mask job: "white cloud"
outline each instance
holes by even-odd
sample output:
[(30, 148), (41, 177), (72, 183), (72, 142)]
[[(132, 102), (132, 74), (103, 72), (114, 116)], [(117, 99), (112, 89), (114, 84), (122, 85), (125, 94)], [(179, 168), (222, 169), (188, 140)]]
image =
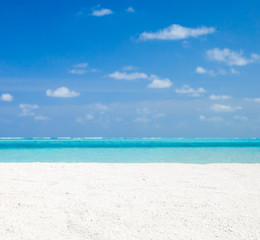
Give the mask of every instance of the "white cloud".
[(108, 106), (105, 105), (100, 103), (96, 103), (94, 106), (95, 110), (102, 112), (107, 111), (109, 109)]
[(0, 100), (4, 101), (9, 102), (13, 101), (13, 96), (11, 94), (7, 93), (4, 94), (3, 94), (0, 96)]
[(228, 95), (214, 95), (214, 94), (210, 96), (209, 99), (212, 100), (225, 100), (233, 98), (232, 97)]
[(46, 95), (50, 97), (67, 98), (76, 97), (80, 95), (81, 94), (74, 91), (69, 90), (67, 87), (61, 87), (59, 88), (58, 88), (54, 90), (49, 89), (46, 91)]
[(89, 65), (88, 64), (87, 62), (82, 62), (84, 63), (81, 63), (73, 65), (74, 68), (85, 68)]
[(215, 104), (213, 105), (212, 105), (210, 109), (215, 112), (234, 112), (238, 110), (240, 110), (243, 108), (239, 106), (234, 107), (227, 105)]
[(76, 118), (76, 122), (80, 123), (84, 123), (86, 120), (89, 121), (94, 119), (95, 118), (94, 115), (90, 114), (86, 114), (86, 116), (84, 117), (80, 117)]
[(258, 54), (252, 53), (250, 56), (252, 57), (250, 58), (256, 61), (260, 59), (260, 55)]
[(78, 117), (74, 120), (78, 123), (83, 123), (84, 121), (85, 120), (81, 117)]
[(121, 122), (123, 119), (119, 117), (115, 117), (114, 120), (117, 122)]
[(93, 72), (100, 72), (100, 70), (98, 69), (97, 69), (94, 68), (89, 71)]
[(38, 109), (40, 107), (36, 104), (20, 104), (19, 107), (21, 109), (22, 113), (19, 115), (24, 116), (33, 116), (35, 115), (34, 110)]
[(148, 108), (144, 107), (142, 108), (137, 108), (136, 110), (138, 114), (142, 114), (147, 115), (145, 114), (150, 114), (151, 112)]
[(101, 103), (95, 103), (90, 105), (89, 105), (87, 110), (88, 112), (88, 113), (82, 116), (77, 117), (75, 120), (78, 123), (86, 123), (87, 121), (91, 121), (95, 120), (95, 123), (98, 123), (104, 127), (107, 123), (108, 125), (110, 121), (110, 116), (108, 115), (109, 111), (109, 106), (105, 105)]
[(186, 94), (193, 97), (198, 97), (202, 94), (206, 92), (206, 90), (205, 89), (201, 87), (196, 89), (192, 88), (188, 85), (183, 85), (181, 88), (177, 89), (176, 88), (176, 93), (181, 94)]
[(124, 66), (123, 69), (125, 71), (131, 71), (137, 69), (135, 66), (129, 65), (128, 66)]
[(231, 74), (240, 74), (240, 72), (233, 68), (231, 68)]
[(154, 116), (155, 120), (156, 119), (160, 118), (165, 117), (165, 113), (156, 113)]
[(233, 117), (235, 120), (246, 121), (248, 120), (248, 117), (244, 116), (235, 116)]
[(210, 121), (214, 121), (217, 122), (225, 120), (221, 117), (211, 117), (206, 120)]
[[(131, 73), (125, 72), (121, 72), (117, 71), (108, 75), (110, 76), (108, 77), (121, 80), (129, 80), (144, 79), (151, 80), (151, 83), (146, 87), (151, 88), (168, 88), (172, 86), (174, 84), (168, 78), (162, 79), (161, 79), (157, 76), (153, 74), (152, 73), (149, 77), (146, 73), (138, 72), (129, 72)], [(136, 67), (131, 66), (128, 66), (124, 67), (124, 70), (132, 70)]]
[(146, 87), (151, 88), (168, 88), (172, 86), (174, 84), (169, 80), (171, 79), (165, 78), (166, 79), (161, 79), (156, 76), (152, 75), (152, 82)]
[(210, 117), (208, 118), (203, 115), (200, 115), (199, 118), (200, 121), (206, 121), (219, 122), (225, 120), (221, 117)]
[[(157, 76), (153, 74), (150, 75), (150, 78), (146, 73), (134, 72), (129, 73), (125, 72), (121, 72), (117, 71), (108, 75), (111, 78), (123, 80), (130, 80), (143, 79), (147, 79), (153, 81), (146, 87), (151, 88), (168, 88), (172, 86), (173, 85), (169, 78), (164, 78), (166, 79), (161, 79)], [(131, 70), (135, 68), (132, 66), (127, 66), (123, 68), (126, 70)]]
[[(201, 74), (207, 74), (213, 77), (217, 76), (218, 75), (225, 75), (229, 73), (228, 71), (227, 73), (227, 71), (223, 69), (219, 69), (218, 71), (208, 70), (202, 67), (198, 66), (195, 71), (196, 73)], [(231, 69), (230, 74), (238, 74), (239, 72), (233, 69)]]
[(253, 102), (260, 103), (260, 98), (244, 98), (245, 101)]
[(207, 119), (206, 118), (204, 115), (200, 115), (199, 118), (199, 120), (203, 121)]
[(243, 56), (243, 52), (242, 51), (238, 52), (230, 50), (231, 49), (226, 48), (222, 50), (217, 48), (215, 48), (207, 51), (207, 56), (208, 56), (210, 60), (214, 60), (218, 62), (222, 62), (230, 66), (244, 66), (250, 63), (252, 63), (260, 59), (260, 55), (255, 54), (251, 54), (250, 58), (247, 58)]
[(82, 69), (72, 69), (68, 71), (70, 72), (68, 73), (74, 74), (81, 75), (86, 73), (86, 70)]
[(138, 114), (143, 115), (148, 115), (152, 114), (152, 112), (149, 108), (145, 107), (141, 108), (137, 108), (136, 110)]
[(128, 12), (132, 12), (131, 13), (135, 12), (134, 8), (133, 7), (129, 7), (125, 10)]
[(206, 74), (207, 72), (207, 70), (202, 67), (198, 66), (196, 69), (196, 73), (202, 74)]
[(45, 116), (39, 115), (38, 115), (33, 118), (37, 121), (44, 121), (49, 120), (49, 118)]
[(87, 120), (93, 120), (94, 118), (95, 117), (91, 114), (87, 114), (86, 117)]
[(211, 27), (210, 28), (206, 27), (202, 27), (194, 28), (183, 27), (177, 24), (174, 24), (166, 28), (153, 33), (144, 32), (140, 35), (140, 39), (143, 40), (151, 40), (155, 39), (162, 40), (174, 40), (185, 39), (191, 37), (195, 37), (193, 38), (203, 35), (210, 34), (215, 32), (215, 28)]
[(144, 73), (135, 72), (133, 73), (121, 72), (117, 71), (108, 75), (110, 76), (108, 77), (121, 80), (130, 80), (143, 79), (147, 79), (148, 77), (148, 75)]
[(25, 116), (34, 117), (34, 120), (39, 121), (44, 121), (49, 120), (49, 118), (45, 116), (41, 115), (36, 115), (35, 111), (40, 108), (39, 107), (37, 104), (20, 104), (19, 107), (20, 108), (22, 112), (21, 112), (20, 116)]
[(138, 115), (133, 121), (139, 123), (145, 123), (149, 122), (153, 120), (157, 120), (161, 118), (165, 117), (165, 113), (161, 112), (153, 111), (146, 107), (141, 107), (143, 108), (137, 108), (136, 111)]
[(92, 15), (91, 13), (92, 16), (101, 17), (102, 16), (109, 15), (113, 14), (113, 11), (109, 9), (100, 9), (98, 10), (93, 10)]
[(134, 122), (141, 123), (146, 123), (150, 121), (147, 117), (138, 117), (134, 119)]
[(73, 65), (73, 69), (69, 70), (69, 73), (74, 74), (76, 74), (81, 75), (86, 73), (86, 70), (85, 69), (87, 68), (88, 64), (87, 62), (82, 62), (84, 63), (78, 63), (80, 64)]

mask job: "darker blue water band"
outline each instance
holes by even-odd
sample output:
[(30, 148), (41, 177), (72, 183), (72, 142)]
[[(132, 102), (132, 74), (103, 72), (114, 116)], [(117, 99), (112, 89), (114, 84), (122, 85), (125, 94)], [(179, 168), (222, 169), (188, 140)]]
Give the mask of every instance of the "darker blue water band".
[(58, 139), (0, 139), (0, 149), (21, 148), (140, 148), (160, 148), (164, 147), (173, 148), (183, 147), (185, 148), (189, 147), (193, 148), (210, 147), (260, 147), (260, 139), (72, 139)]

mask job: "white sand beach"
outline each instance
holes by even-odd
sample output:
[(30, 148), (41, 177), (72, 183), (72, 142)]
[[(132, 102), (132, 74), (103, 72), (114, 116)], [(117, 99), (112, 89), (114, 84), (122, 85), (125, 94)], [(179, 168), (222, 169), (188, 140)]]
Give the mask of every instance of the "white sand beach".
[(260, 164), (212, 164), (204, 165), (182, 164), (104, 164), (82, 163), (0, 163), (0, 239), (7, 240), (84, 240), (88, 239), (101, 240), (108, 240), (141, 239), (145, 240), (188, 239), (246, 239), (260, 239)]

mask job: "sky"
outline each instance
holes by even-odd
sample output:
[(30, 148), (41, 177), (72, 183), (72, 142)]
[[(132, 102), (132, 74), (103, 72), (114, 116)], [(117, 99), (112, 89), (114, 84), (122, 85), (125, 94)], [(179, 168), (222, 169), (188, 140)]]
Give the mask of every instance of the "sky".
[(111, 1), (55, 0), (36, 1), (27, 0), (0, 1), (0, 137), (170, 137), (227, 138), (236, 137), (243, 138), (260, 137), (260, 1), (254, 0), (224, 0), (196, 0), (157, 1), (139, 0)]

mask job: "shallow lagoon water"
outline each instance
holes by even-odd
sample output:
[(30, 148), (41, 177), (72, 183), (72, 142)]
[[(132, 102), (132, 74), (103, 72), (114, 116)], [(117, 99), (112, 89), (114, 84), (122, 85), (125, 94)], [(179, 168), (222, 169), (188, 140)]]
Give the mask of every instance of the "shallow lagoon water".
[(119, 163), (195, 163), (199, 164), (216, 163), (260, 163), (260, 139), (70, 139), (0, 139), (0, 162), (74, 162)]

